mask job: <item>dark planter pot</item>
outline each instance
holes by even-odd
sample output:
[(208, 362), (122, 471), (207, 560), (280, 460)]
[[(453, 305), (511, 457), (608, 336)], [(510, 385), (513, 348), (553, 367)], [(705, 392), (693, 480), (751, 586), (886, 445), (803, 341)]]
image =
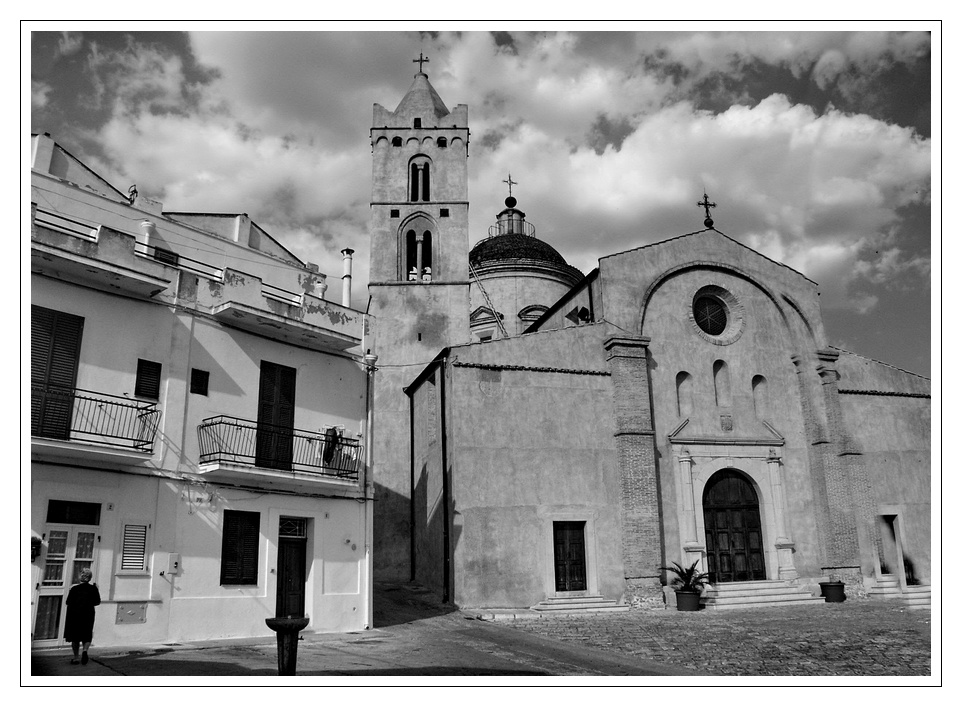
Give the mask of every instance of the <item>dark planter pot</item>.
[(826, 602), (833, 602), (837, 603), (844, 602), (846, 598), (843, 582), (833, 582), (820, 582), (821, 594), (825, 599)]
[(676, 590), (677, 611), (698, 611), (700, 608), (700, 602), (701, 596), (699, 591), (692, 591)]
[(282, 676), (291, 676), (296, 674), (298, 633), (309, 624), (309, 618), (276, 617), (264, 620), (269, 628), (277, 633), (278, 666), (278, 674)]

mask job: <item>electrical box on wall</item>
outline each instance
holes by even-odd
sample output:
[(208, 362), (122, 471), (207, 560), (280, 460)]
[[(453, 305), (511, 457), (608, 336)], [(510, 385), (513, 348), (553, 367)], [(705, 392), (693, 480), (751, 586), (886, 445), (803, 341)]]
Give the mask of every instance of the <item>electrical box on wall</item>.
[(166, 574), (179, 574), (181, 569), (181, 557), (179, 553), (169, 553), (167, 565)]

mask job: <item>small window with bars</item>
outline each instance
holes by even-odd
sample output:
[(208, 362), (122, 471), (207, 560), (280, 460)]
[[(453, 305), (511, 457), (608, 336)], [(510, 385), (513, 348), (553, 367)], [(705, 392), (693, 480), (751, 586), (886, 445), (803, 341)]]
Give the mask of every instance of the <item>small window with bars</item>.
[(307, 518), (285, 517), (282, 516), (279, 521), (279, 526), (278, 533), (279, 537), (292, 538), (307, 538)]
[(144, 398), (154, 400), (159, 400), (162, 367), (161, 363), (142, 359), (138, 359), (135, 389), (135, 397)]
[(125, 573), (130, 572), (145, 572), (147, 568), (147, 538), (148, 524), (142, 523), (129, 523), (123, 525), (123, 532), (120, 565), (120, 571)]

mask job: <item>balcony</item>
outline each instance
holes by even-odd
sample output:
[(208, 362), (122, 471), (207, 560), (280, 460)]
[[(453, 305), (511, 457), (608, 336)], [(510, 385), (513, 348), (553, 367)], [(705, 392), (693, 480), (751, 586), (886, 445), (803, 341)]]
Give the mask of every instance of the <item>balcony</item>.
[(290, 292), (264, 282), (258, 277), (225, 267), (222, 281), (197, 291), (197, 304), (207, 307), (216, 319), (227, 325), (314, 350), (334, 349), (345, 350), (361, 345), (366, 323), (362, 313), (304, 292)]
[(156, 404), (98, 392), (35, 384), (31, 386), (31, 432), (34, 450), (44, 455), (59, 457), (96, 458), (110, 457), (143, 460), (152, 456), (161, 413)]
[(146, 257), (146, 246), (138, 245), (136, 236), (118, 232), (96, 224), (83, 222), (37, 208), (35, 212), (32, 230), (31, 249), (31, 268), (32, 272), (110, 292), (115, 292), (142, 297), (153, 297), (167, 290), (172, 282), (171, 270), (161, 257)]
[(198, 428), (200, 473), (214, 477), (236, 480), (246, 477), (272, 483), (296, 481), (305, 484), (331, 483), (341, 486), (356, 486), (363, 463), (363, 449), (359, 440), (343, 438), (331, 432), (312, 432), (251, 421), (222, 415), (204, 420)]

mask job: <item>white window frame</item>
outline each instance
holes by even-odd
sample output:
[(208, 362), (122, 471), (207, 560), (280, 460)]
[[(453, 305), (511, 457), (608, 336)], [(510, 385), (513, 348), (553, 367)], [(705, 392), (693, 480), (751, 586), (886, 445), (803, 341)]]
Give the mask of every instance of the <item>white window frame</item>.
[[(150, 543), (151, 535), (151, 524), (147, 521), (140, 519), (124, 519), (120, 525), (118, 546), (116, 575), (141, 576), (149, 574)], [(130, 569), (124, 567), (127, 532), (127, 527), (144, 527), (144, 534), (142, 563), (140, 569)]]

